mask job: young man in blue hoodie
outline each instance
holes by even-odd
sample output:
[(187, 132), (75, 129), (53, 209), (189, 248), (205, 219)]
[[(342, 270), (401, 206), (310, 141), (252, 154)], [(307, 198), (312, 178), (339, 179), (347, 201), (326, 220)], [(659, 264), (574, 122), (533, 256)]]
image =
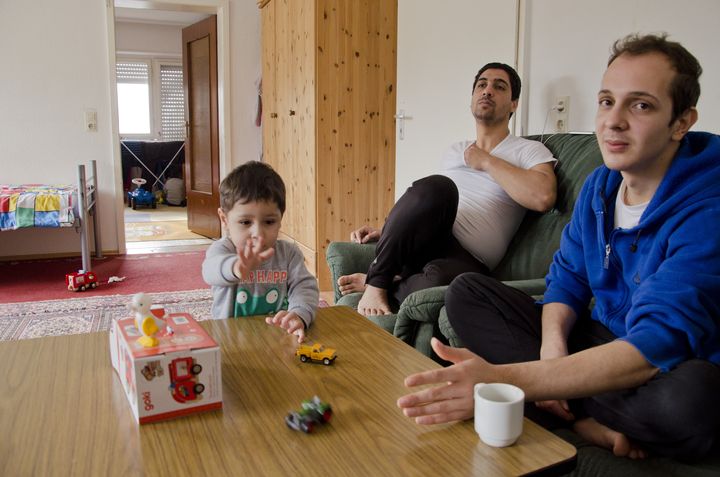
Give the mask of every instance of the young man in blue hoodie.
[(615, 43), (598, 95), (596, 132), (604, 163), (586, 180), (547, 277), (547, 290), (540, 305), (521, 292), (480, 274), (463, 274), (452, 282), (446, 297), (448, 316), (454, 329), (468, 349), (451, 348), (433, 339), (433, 347), (439, 356), (455, 365), (407, 377), (406, 386), (437, 385), (399, 398), (398, 404), (405, 414), (423, 425), (470, 418), (473, 413), (472, 385), (477, 382), (506, 382), (518, 385), (538, 408), (565, 420), (583, 437), (620, 455), (639, 459), (650, 453), (688, 459), (705, 456), (717, 442), (720, 426), (720, 271), (720, 138), (712, 134), (688, 131), (696, 121), (701, 65), (684, 47), (661, 36), (629, 36)]

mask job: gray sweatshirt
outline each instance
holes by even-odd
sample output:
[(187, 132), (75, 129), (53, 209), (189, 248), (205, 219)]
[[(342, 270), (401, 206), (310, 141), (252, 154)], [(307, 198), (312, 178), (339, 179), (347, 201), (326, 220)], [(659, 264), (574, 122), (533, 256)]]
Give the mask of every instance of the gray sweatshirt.
[(215, 242), (208, 248), (202, 267), (203, 280), (211, 286), (213, 294), (212, 319), (222, 319), (235, 316), (272, 315), (283, 309), (296, 313), (305, 323), (306, 328), (313, 322), (319, 299), (317, 280), (309, 272), (305, 266), (302, 251), (294, 244), (280, 239), (276, 242), (274, 255), (256, 270), (244, 281), (236, 277), (233, 272), (233, 267), (238, 258), (236, 250), (230, 239), (226, 237)]

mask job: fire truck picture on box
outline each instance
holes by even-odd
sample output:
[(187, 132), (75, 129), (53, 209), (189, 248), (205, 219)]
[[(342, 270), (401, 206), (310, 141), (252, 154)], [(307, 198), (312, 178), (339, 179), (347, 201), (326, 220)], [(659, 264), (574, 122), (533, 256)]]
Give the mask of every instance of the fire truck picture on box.
[(169, 365), (170, 377), (170, 392), (175, 400), (182, 403), (198, 399), (206, 387), (201, 383), (197, 382), (197, 376), (202, 370), (202, 366), (198, 364), (190, 357), (174, 359)]

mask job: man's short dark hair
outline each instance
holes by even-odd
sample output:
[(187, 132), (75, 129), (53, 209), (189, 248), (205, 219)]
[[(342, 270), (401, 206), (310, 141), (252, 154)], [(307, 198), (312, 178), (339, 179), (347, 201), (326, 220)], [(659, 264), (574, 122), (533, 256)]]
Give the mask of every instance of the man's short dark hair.
[(673, 109), (670, 125), (682, 114), (690, 108), (695, 107), (700, 95), (700, 89), (699, 78), (702, 73), (702, 68), (696, 58), (684, 47), (680, 43), (667, 40), (667, 34), (663, 33), (658, 35), (652, 34), (645, 35), (631, 34), (615, 42), (611, 50), (611, 55), (608, 62), (608, 67), (615, 59), (624, 54), (636, 56), (652, 53), (659, 53), (664, 55), (669, 61), (676, 73), (670, 87), (670, 95), (672, 99)]
[(514, 68), (506, 64), (497, 62), (492, 62), (483, 66), (476, 75), (473, 84), (473, 93), (477, 83), (483, 73), (489, 69), (501, 69), (507, 73), (510, 81), (511, 93), (511, 100), (515, 101), (519, 98), (521, 89), (521, 80)]
[(270, 165), (257, 161), (250, 161), (235, 168), (224, 178), (220, 185), (220, 204), (223, 211), (227, 213), (238, 203), (244, 204), (250, 202), (257, 202), (262, 201), (275, 203), (283, 215), (285, 211), (285, 199), (286, 193), (285, 186), (281, 177)]

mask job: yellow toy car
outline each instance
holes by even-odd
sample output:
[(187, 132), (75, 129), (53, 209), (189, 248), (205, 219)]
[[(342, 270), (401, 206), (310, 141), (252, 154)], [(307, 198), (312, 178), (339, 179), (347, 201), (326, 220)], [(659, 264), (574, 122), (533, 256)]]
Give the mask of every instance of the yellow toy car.
[(312, 361), (321, 362), (325, 365), (330, 365), (337, 357), (335, 349), (327, 348), (324, 345), (317, 343), (310, 345), (300, 345), (296, 351), (296, 356), (299, 356), (301, 361), (304, 363), (308, 361)]

